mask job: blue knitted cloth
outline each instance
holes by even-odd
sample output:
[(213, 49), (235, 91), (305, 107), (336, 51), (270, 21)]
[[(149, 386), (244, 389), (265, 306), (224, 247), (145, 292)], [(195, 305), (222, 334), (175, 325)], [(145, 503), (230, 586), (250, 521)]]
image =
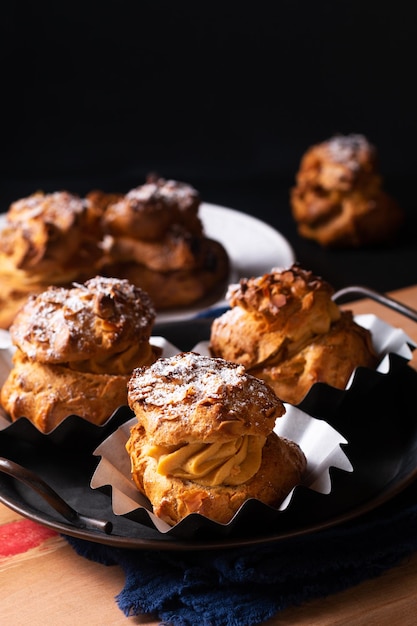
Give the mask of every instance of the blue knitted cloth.
[(119, 564), (125, 573), (125, 585), (116, 598), (119, 607), (127, 616), (143, 613), (156, 613), (163, 622), (172, 626), (251, 626), (261, 623), (283, 609), (342, 590), (379, 575), (417, 549), (417, 486), (413, 484), (386, 504), (355, 520), (318, 532), (282, 540), (272, 544), (248, 546), (221, 550), (179, 551), (162, 551), (120, 549), (66, 536), (70, 544), (81, 556), (109, 565)]

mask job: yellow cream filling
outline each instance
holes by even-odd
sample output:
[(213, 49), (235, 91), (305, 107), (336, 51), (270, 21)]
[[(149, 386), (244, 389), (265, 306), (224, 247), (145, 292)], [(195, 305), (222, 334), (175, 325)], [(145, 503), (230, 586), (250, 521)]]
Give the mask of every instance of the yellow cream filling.
[(245, 435), (230, 441), (211, 443), (192, 443), (183, 445), (179, 447), (154, 445), (149, 447), (146, 453), (157, 460), (157, 470), (159, 474), (197, 482), (204, 486), (235, 485), (242, 484), (254, 476), (261, 466), (262, 456), (262, 449), (267, 438), (263, 436)]

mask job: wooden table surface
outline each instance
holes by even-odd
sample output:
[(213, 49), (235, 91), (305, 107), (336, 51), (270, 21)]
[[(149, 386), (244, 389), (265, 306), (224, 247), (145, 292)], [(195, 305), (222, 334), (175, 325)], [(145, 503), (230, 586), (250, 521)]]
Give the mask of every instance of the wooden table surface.
[[(124, 585), (124, 573), (116, 566), (105, 566), (78, 556), (62, 537), (50, 530), (22, 517), (0, 504), (0, 624), (14, 626), (98, 626), (136, 624), (156, 626), (160, 623), (157, 616), (143, 616), (126, 618), (119, 609), (114, 598)], [(415, 626), (417, 619), (417, 553), (376, 579), (365, 582), (346, 591), (287, 610), (265, 623), (265, 626), (325, 626), (329, 625), (382, 626), (386, 625)], [(358, 313), (374, 313), (393, 325), (401, 327), (417, 342), (417, 324), (401, 315), (369, 300), (363, 300), (347, 306)], [(392, 293), (393, 297), (417, 310), (417, 285)], [(411, 363), (417, 370), (417, 350)]]

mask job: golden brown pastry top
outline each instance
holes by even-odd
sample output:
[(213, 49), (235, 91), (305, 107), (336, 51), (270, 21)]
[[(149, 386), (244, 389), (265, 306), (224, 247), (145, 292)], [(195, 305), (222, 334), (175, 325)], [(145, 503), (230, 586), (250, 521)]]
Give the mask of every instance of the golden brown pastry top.
[(14, 202), (10, 207), (6, 215), (6, 225), (0, 235), (0, 250), (2, 275), (9, 274), (19, 280), (19, 272), (24, 274), (25, 280), (48, 280), (51, 285), (56, 280), (60, 282), (77, 279), (81, 271), (97, 260), (101, 253), (99, 245), (100, 237), (100, 214), (91, 203), (65, 191), (48, 194), (40, 192)]
[(182, 444), (224, 442), (245, 435), (267, 436), (273, 429), (277, 418), (285, 413), (284, 406), (271, 389), (263, 382), (247, 374), (242, 366), (191, 352), (160, 359), (150, 366), (135, 369), (128, 385), (128, 402), (153, 445), (174, 446)]
[(320, 298), (320, 304), (326, 304), (326, 318), (337, 316), (337, 307), (331, 299), (334, 290), (332, 286), (320, 277), (314, 275), (312, 271), (305, 270), (297, 264), (293, 264), (290, 268), (281, 270), (273, 268), (271, 272), (258, 277), (242, 278), (238, 284), (229, 286), (227, 297), (231, 307), (239, 306), (248, 311), (269, 317), (276, 320), (278, 314), (282, 313), (285, 305), (288, 317), (292, 318), (294, 313), (310, 310), (309, 301), (313, 298), (312, 294)]
[(298, 231), (301, 236), (315, 240), (324, 246), (335, 247), (353, 247), (387, 241), (393, 238), (404, 221), (404, 212), (393, 197), (384, 191), (382, 177), (379, 170), (377, 150), (363, 135), (356, 134), (337, 135), (324, 142), (312, 146), (303, 155), (296, 177), (296, 185), (291, 189), (290, 196), (292, 212), (298, 226)]
[(74, 224), (77, 215), (81, 215), (86, 212), (86, 204), (84, 200), (77, 195), (64, 191), (58, 191), (46, 194), (39, 191), (27, 197), (17, 200), (11, 204), (7, 213), (7, 220), (15, 225), (18, 224), (24, 224), (29, 227), (40, 218), (47, 223), (54, 224), (62, 230), (66, 231)]
[(31, 359), (46, 363), (70, 363), (87, 359), (99, 361), (110, 356), (114, 357), (127, 351), (136, 350), (148, 342), (155, 317), (155, 311), (148, 294), (139, 288), (132, 285), (126, 280), (96, 276), (83, 284), (76, 284), (70, 289), (52, 286), (37, 296), (30, 297), (25, 305), (17, 315), (10, 329), (11, 336), (14, 344)]
[(324, 280), (295, 264), (287, 270), (273, 270), (264, 276), (240, 279), (239, 284), (230, 286), (227, 296), (231, 309), (213, 321), (211, 332), (210, 347), (214, 355), (252, 367), (261, 363), (282, 351), (297, 351), (314, 336), (328, 332), (332, 323), (341, 317), (339, 307), (330, 299), (334, 289)]
[(199, 193), (190, 185), (182, 182), (149, 176), (145, 184), (131, 190), (120, 200), (106, 208), (104, 216), (104, 224), (105, 230), (114, 236), (125, 236), (146, 241), (161, 240), (170, 229), (184, 229), (189, 233), (196, 235), (202, 235), (202, 226), (197, 214), (200, 203)]
[(114, 204), (119, 201), (124, 197), (124, 193), (114, 192), (106, 192), (100, 189), (94, 189), (86, 194), (86, 200), (91, 203), (98, 212), (103, 215), (105, 211), (110, 205)]
[(365, 136), (358, 134), (337, 135), (326, 141), (309, 148), (303, 157), (298, 175), (298, 182), (312, 182), (316, 186), (328, 191), (336, 190), (346, 192), (358, 186), (367, 186), (371, 184), (377, 189), (381, 183), (381, 178), (378, 172), (378, 163), (377, 152), (374, 146), (369, 142)]

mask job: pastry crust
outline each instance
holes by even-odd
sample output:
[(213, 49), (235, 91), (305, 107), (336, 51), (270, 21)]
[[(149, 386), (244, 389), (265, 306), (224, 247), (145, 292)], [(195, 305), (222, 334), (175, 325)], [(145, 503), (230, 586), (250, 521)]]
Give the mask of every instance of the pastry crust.
[(129, 191), (126, 195), (114, 203), (107, 204), (103, 216), (103, 229), (106, 234), (103, 245), (104, 251), (100, 271), (103, 275), (123, 277), (146, 290), (150, 295), (157, 310), (188, 306), (207, 296), (217, 297), (219, 290), (224, 290), (229, 272), (229, 259), (226, 251), (220, 243), (205, 236), (198, 214), (200, 199), (198, 192), (186, 183), (154, 177), (149, 177), (145, 184)]
[(153, 442), (157, 444), (174, 445), (195, 441), (211, 443), (228, 437), (232, 438), (246, 434), (268, 434), (272, 430), (277, 418), (284, 414), (285, 410), (281, 402), (270, 389), (257, 379), (247, 375), (243, 367), (236, 364), (191, 353), (180, 353), (174, 357), (158, 359), (152, 366), (134, 370), (128, 388), (129, 405)]
[[(175, 308), (181, 308), (195, 304), (209, 304), (222, 296), (226, 289), (230, 266), (228, 255), (220, 242), (205, 238), (195, 241), (199, 262), (196, 266), (183, 269), (159, 270), (139, 263), (128, 261), (108, 264), (103, 269), (107, 275), (114, 275), (122, 277), (139, 286), (150, 294), (155, 307), (159, 311), (164, 311)], [(191, 247), (185, 246), (187, 257)], [(196, 253), (193, 259), (197, 259)]]
[(42, 432), (49, 433), (65, 419), (69, 416), (75, 414), (97, 425), (103, 424), (117, 408), (126, 404), (129, 375), (96, 373), (73, 370), (64, 364), (52, 364), (33, 361), (18, 349), (13, 357), (13, 368), (1, 391), (1, 404), (14, 422), (24, 415)]
[(83, 198), (65, 191), (47, 194), (40, 192), (12, 203), (6, 216), (6, 224), (0, 233), (0, 328), (8, 329), (17, 313), (30, 295), (39, 294), (52, 285), (68, 287), (75, 281), (82, 282), (97, 275), (125, 279), (148, 292), (156, 309), (162, 311), (190, 306), (199, 303), (204, 307), (223, 296), (228, 281), (230, 266), (228, 254), (222, 244), (206, 236), (198, 212), (200, 201), (200, 195), (190, 184), (149, 176), (146, 183), (124, 194), (92, 190)]
[(126, 195), (114, 203), (108, 205), (105, 213), (104, 220), (106, 231), (115, 236), (130, 237), (144, 241), (159, 241), (171, 227), (182, 227), (190, 234), (199, 236), (203, 235), (203, 228), (198, 215), (198, 210), (201, 202), (199, 194), (191, 185), (179, 181), (167, 180), (152, 175), (147, 178), (146, 183), (129, 191)]
[(282, 358), (287, 354), (296, 352), (315, 336), (328, 332), (332, 324), (340, 318), (340, 310), (331, 298), (333, 290), (330, 284), (297, 265), (293, 265), (290, 269), (282, 271), (273, 269), (270, 273), (256, 278), (242, 279), (239, 284), (230, 286), (227, 296), (231, 309), (214, 320), (211, 328), (210, 347), (212, 354), (245, 365), (249, 370), (273, 357), (277, 359)]
[(16, 313), (24, 303), (29, 295), (39, 293), (52, 284), (67, 285), (75, 280), (82, 281), (94, 274), (94, 268), (102, 253), (100, 245), (101, 237), (100, 223), (101, 215), (97, 208), (88, 201), (65, 191), (48, 194), (39, 192), (15, 202), (11, 205), (6, 215), (6, 224), (0, 234), (0, 328), (8, 328), (12, 322)]
[(281, 271), (276, 270), (263, 276), (241, 280), (239, 284), (230, 287), (228, 297), (231, 308), (212, 322), (209, 348), (212, 355), (245, 365), (248, 372), (268, 382), (282, 401), (297, 405), (315, 382), (324, 382), (338, 388), (344, 388), (355, 367), (375, 367), (376, 357), (369, 332), (355, 323), (351, 312), (343, 312), (331, 299), (333, 290), (329, 283), (294, 264), (290, 269)]
[(134, 345), (140, 353), (143, 345), (147, 348), (155, 317), (155, 311), (151, 300), (146, 292), (124, 280), (98, 276), (81, 284), (74, 284), (72, 288), (50, 287), (37, 296), (30, 297), (10, 328), (10, 332), (13, 343), (23, 351), (30, 359), (48, 363), (75, 363), (87, 360), (99, 362), (103, 359), (107, 361), (111, 357), (120, 357)]
[(382, 178), (379, 171), (377, 150), (362, 134), (337, 135), (328, 140), (309, 148), (303, 156), (296, 177), (296, 184), (291, 191), (290, 196), (293, 216), (297, 223), (299, 235), (315, 240), (324, 247), (356, 247), (389, 241), (396, 235), (404, 220), (404, 213), (394, 198), (384, 191)]
[(256, 498), (272, 506), (278, 506), (295, 485), (300, 482), (306, 466), (306, 459), (298, 445), (274, 434), (275, 420), (285, 413), (285, 408), (270, 387), (260, 380), (249, 375), (241, 365), (189, 352), (156, 361), (152, 366), (135, 369), (128, 384), (128, 401), (137, 418), (126, 447), (131, 460), (132, 477), (138, 489), (151, 500), (155, 514), (170, 524), (174, 524), (190, 513), (198, 513), (221, 523), (228, 523), (243, 503), (250, 498)]
[(1, 390), (1, 403), (13, 421), (24, 415), (46, 433), (68, 415), (75, 413), (98, 425), (104, 422), (117, 407), (127, 403), (127, 382), (134, 368), (154, 362), (161, 354), (160, 348), (151, 345), (149, 341), (155, 317), (155, 311), (147, 293), (125, 281), (96, 276), (82, 284), (75, 284), (72, 288), (50, 287), (37, 296), (31, 296), (16, 317), (10, 329), (11, 338), (16, 348), (12, 369)]
[(40, 292), (48, 286), (37, 283), (26, 282), (22, 279), (21, 283), (17, 282), (15, 277), (1, 275), (1, 269), (0, 272), (0, 329), (8, 329), (12, 323), (17, 313), (22, 307), (30, 295), (34, 295)]
[(373, 367), (377, 364), (369, 333), (367, 330), (355, 323), (351, 311), (343, 311), (340, 319), (333, 324), (327, 333), (315, 337), (306, 345), (294, 354), (289, 353), (286, 358), (272, 358), (259, 366), (251, 369), (251, 374), (260, 378), (269, 384), (285, 402), (295, 405), (299, 404), (315, 383), (324, 383), (339, 389), (345, 389), (352, 373), (356, 367)]

